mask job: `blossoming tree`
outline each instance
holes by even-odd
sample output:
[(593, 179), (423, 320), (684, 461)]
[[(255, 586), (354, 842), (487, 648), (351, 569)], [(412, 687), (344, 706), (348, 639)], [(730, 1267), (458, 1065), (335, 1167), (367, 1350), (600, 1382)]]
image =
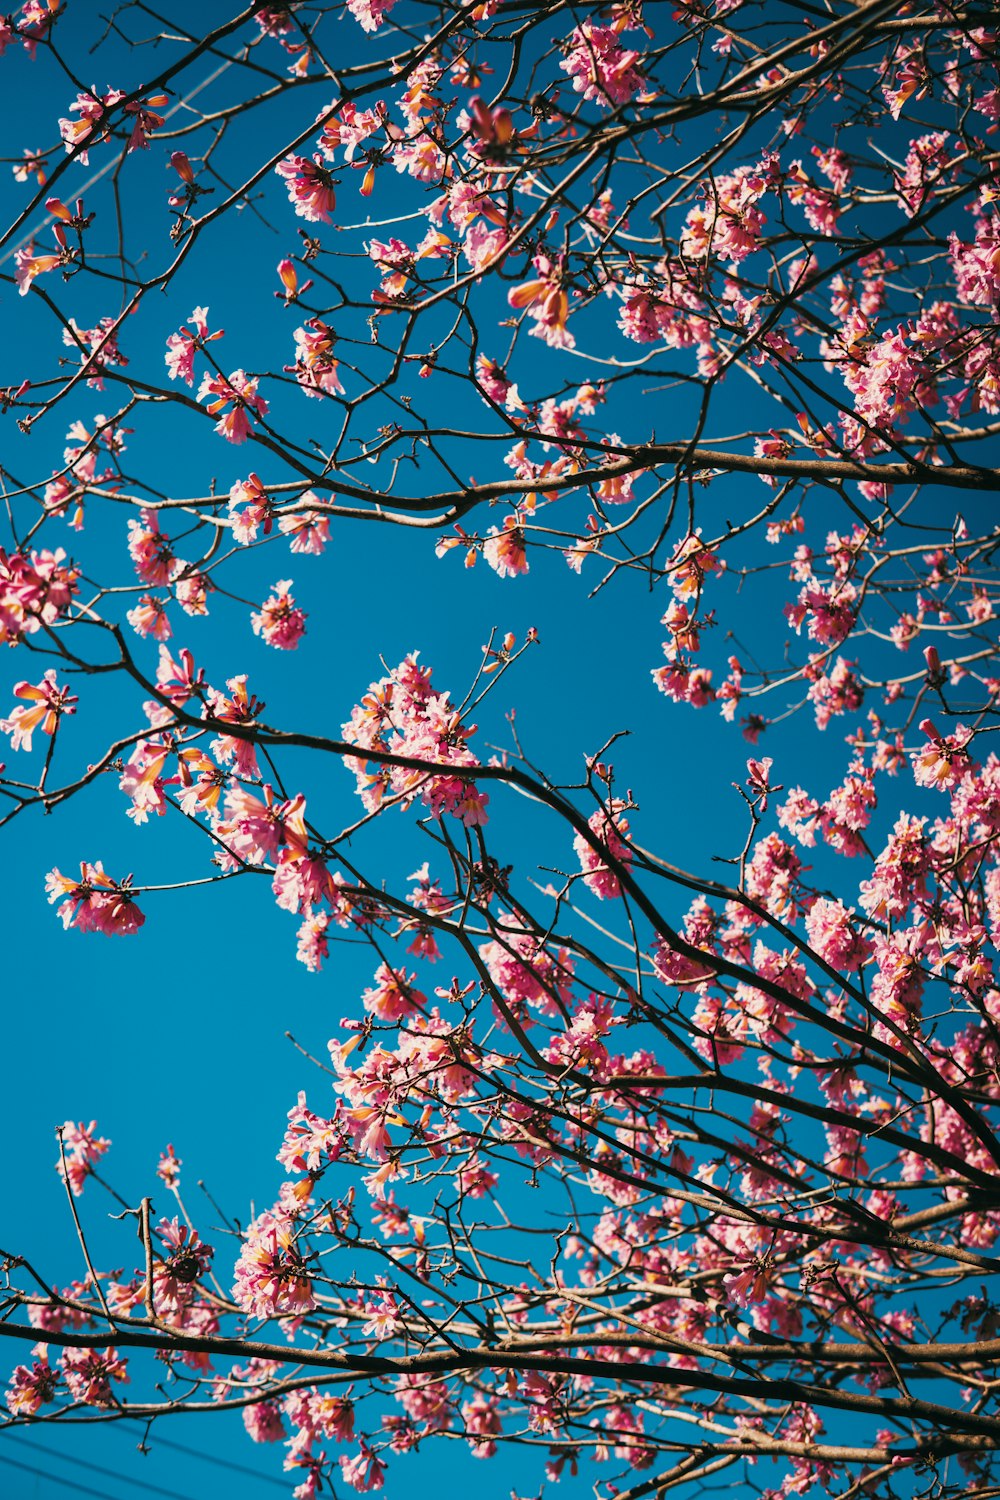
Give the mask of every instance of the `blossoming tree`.
[[(452, 1438), (478, 1459), (527, 1448), (537, 1485), (579, 1472), (601, 1497), (694, 1493), (715, 1474), (767, 1495), (996, 1495), (1000, 1197), (1000, 844), (995, 441), (1000, 429), (1000, 273), (997, 33), (988, 7), (916, 0), (674, 0), (674, 4), (384, 0), (250, 5), (205, 31), (192, 5), (167, 19), (133, 2), (102, 23), (74, 0), (31, 0), (0, 25), (11, 99), (29, 90), (49, 134), (21, 140), (22, 104), (5, 126), (13, 208), (4, 236), (4, 544), (0, 554), (3, 839), (112, 780), (123, 817), (186, 824), (190, 882), (240, 882), (248, 911), (272, 898), (296, 925), (297, 958), (312, 971), (336, 971), (339, 942), (365, 945), (371, 974), (288, 1115), (281, 1194), (248, 1222), (194, 1219), (169, 1147), (141, 1197), (122, 1197), (120, 1270), (93, 1261), (83, 1212), (110, 1173), (97, 1123), (65, 1123), (57, 1155), (85, 1264), (71, 1285), (4, 1246), (10, 1423), (239, 1410), (254, 1442), (284, 1443), (290, 1490), (305, 1500), (335, 1483), (373, 1491), (419, 1441)], [(690, 741), (714, 712), (749, 742), (733, 859), (688, 871), (646, 845), (642, 788), (621, 785), (614, 741), (590, 750), (577, 785), (539, 769), (513, 727), (477, 731), (538, 634), (496, 629), (467, 681), (443, 683), (418, 652), (373, 671), (380, 646), (309, 630), (328, 545), (350, 546), (372, 575), (386, 528), (410, 528), (443, 600), (461, 563), (527, 591), (568, 565), (587, 592), (658, 590), (665, 641), (628, 639), (649, 660), (649, 708)], [(117, 939), (161, 920), (155, 878), (105, 871), (98, 828), (76, 871), (52, 870), (47, 891), (64, 928)], [(260, 643), (319, 674), (331, 651), (357, 659), (358, 695), (333, 708), (338, 733), (268, 715), (244, 660)], [(222, 330), (211, 312), (239, 263), (247, 280), (245, 323)], [(119, 71), (103, 91), (78, 82), (95, 42)], [(833, 787), (814, 784), (819, 732), (840, 753)], [(510, 855), (513, 809), (530, 824), (531, 867)], [(79, 737), (99, 703), (103, 749)]]

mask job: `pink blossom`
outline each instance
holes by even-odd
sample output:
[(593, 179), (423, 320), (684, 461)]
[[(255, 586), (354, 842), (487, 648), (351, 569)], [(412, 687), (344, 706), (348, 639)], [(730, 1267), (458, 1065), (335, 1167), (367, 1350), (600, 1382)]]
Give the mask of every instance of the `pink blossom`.
[(165, 601), (144, 593), (135, 607), (127, 612), (126, 617), (133, 628), (139, 635), (146, 637), (150, 636), (161, 643), (172, 636), (172, 628), (166, 610)]
[(286, 371), (294, 373), (304, 393), (308, 396), (320, 399), (325, 395), (344, 394), (344, 389), (338, 374), (338, 362), (331, 354), (337, 340), (331, 329), (320, 319), (315, 318), (294, 331), (296, 350), (296, 364), (285, 367)]
[(126, 1362), (112, 1347), (102, 1351), (86, 1348), (68, 1348), (63, 1351), (61, 1362), (67, 1387), (74, 1400), (84, 1404), (105, 1407), (113, 1406), (115, 1402), (111, 1381), (129, 1383)]
[(602, 25), (586, 20), (570, 34), (568, 54), (559, 65), (571, 77), (574, 89), (586, 99), (609, 107), (629, 103), (647, 87), (646, 79), (639, 64), (641, 54), (621, 46), (619, 29)]
[(285, 1216), (276, 1216), (266, 1211), (257, 1217), (247, 1229), (236, 1267), (232, 1295), (243, 1310), (261, 1319), (277, 1316), (294, 1315), (311, 1309), (315, 1304), (311, 1280), (297, 1244), (293, 1222)]
[(276, 1400), (263, 1400), (243, 1409), (243, 1424), (252, 1441), (259, 1443), (283, 1441), (287, 1435), (280, 1403)]
[(37, 686), (24, 681), (16, 683), (13, 690), (14, 696), (26, 700), (29, 706), (15, 708), (8, 718), (0, 720), (0, 731), (10, 735), (13, 749), (31, 751), (33, 731), (38, 728), (49, 737), (55, 735), (61, 716), (75, 714), (78, 700), (66, 687), (58, 687), (56, 669), (50, 669), (44, 673), (42, 681)]
[(222, 338), (224, 330), (208, 333), (207, 317), (208, 307), (196, 307), (187, 321), (193, 331), (185, 328), (168, 336), (165, 360), (171, 380), (181, 379), (189, 386), (193, 386), (194, 380), (193, 364), (195, 353), (207, 343)]
[(235, 370), (228, 378), (208, 373), (203, 377), (197, 399), (201, 401), (214, 396), (207, 406), (209, 414), (216, 415), (232, 402), (231, 410), (221, 416), (214, 429), (230, 442), (238, 444), (246, 441), (251, 431), (248, 411), (262, 419), (268, 412), (268, 403), (257, 394), (257, 380), (247, 376), (244, 370)]
[(68, 152), (77, 151), (77, 160), (84, 165), (88, 165), (88, 150), (77, 150), (86, 143), (87, 148), (96, 143), (107, 139), (110, 133), (106, 118), (113, 108), (125, 95), (121, 90), (110, 90), (102, 96), (93, 90), (85, 93), (78, 93), (76, 100), (69, 107), (71, 112), (77, 113), (80, 117), (76, 122), (64, 117), (59, 120), (59, 131)]
[[(290, 549), (293, 553), (319, 556), (323, 552), (330, 538), (330, 523), (328, 517), (317, 511), (304, 510), (282, 515), (279, 521), (279, 530), (290, 539)], [(302, 503), (313, 501), (318, 504), (318, 499), (312, 491), (307, 491), (301, 498)]]
[(555, 348), (575, 348), (575, 340), (566, 327), (569, 310), (568, 297), (563, 285), (563, 271), (560, 261), (554, 261), (544, 254), (539, 254), (532, 259), (538, 277), (511, 289), (508, 294), (508, 302), (515, 309), (528, 308), (536, 321), (530, 332)]
[(483, 544), (483, 557), (501, 578), (510, 577), (529, 572), (522, 519), (518, 512), (506, 518), (502, 528), (491, 527)]
[(767, 1296), (776, 1271), (775, 1263), (771, 1256), (750, 1254), (743, 1257), (741, 1270), (728, 1273), (723, 1277), (723, 1283), (730, 1298), (744, 1309), (754, 1303), (759, 1303)]
[[(204, 713), (214, 718), (246, 729), (253, 725), (260, 708), (255, 696), (248, 694), (246, 674), (241, 674), (226, 681), (231, 697), (211, 688), (207, 690)], [(235, 774), (248, 779), (255, 779), (260, 775), (252, 738), (221, 734), (211, 742), (211, 752), (222, 764), (231, 766)]]
[(135, 904), (131, 887), (132, 877), (116, 882), (104, 872), (99, 860), (94, 864), (81, 863), (80, 879), (63, 876), (57, 868), (47, 876), (45, 884), (50, 903), (61, 902), (58, 912), (65, 928), (75, 927), (80, 931), (99, 931), (109, 935), (132, 935), (144, 924), (145, 917)]
[(140, 520), (133, 519), (128, 522), (128, 548), (139, 577), (144, 583), (153, 586), (162, 586), (169, 581), (175, 559), (169, 538), (160, 531), (157, 511), (143, 508), (140, 512)]
[(294, 206), (296, 214), (308, 221), (330, 223), (336, 202), (333, 180), (329, 170), (324, 166), (322, 155), (316, 154), (312, 160), (303, 156), (289, 155), (275, 167), (276, 173), (285, 179), (290, 200)]
[[(633, 856), (622, 836), (628, 829), (628, 820), (621, 815), (625, 804), (618, 799), (612, 799), (607, 810), (601, 809), (588, 819), (588, 826), (607, 849), (610, 856), (628, 869), (631, 865)], [(620, 881), (581, 833), (577, 833), (572, 844), (584, 872), (583, 883), (601, 899), (618, 897), (621, 893)]]
[(944, 790), (955, 786), (961, 776), (969, 770), (971, 763), (967, 748), (973, 733), (965, 726), (959, 725), (951, 735), (943, 736), (930, 719), (923, 719), (918, 726), (927, 738), (926, 746), (915, 753), (914, 778), (918, 785)]
[(53, 1370), (47, 1359), (47, 1344), (35, 1345), (32, 1352), (36, 1356), (31, 1366), (18, 1365), (14, 1368), (6, 1396), (7, 1408), (14, 1418), (34, 1416), (41, 1406), (50, 1403), (54, 1398), (61, 1375), (60, 1370)]
[(380, 26), (385, 17), (392, 9), (397, 0), (347, 0), (348, 9), (364, 30), (369, 33), (376, 31)]
[(254, 633), (261, 636), (268, 645), (280, 650), (293, 650), (297, 648), (306, 628), (306, 613), (296, 606), (290, 592), (292, 580), (279, 580), (273, 586), (273, 592), (262, 604), (260, 611), (251, 613), (251, 621)]
[(361, 1492), (379, 1491), (383, 1486), (386, 1465), (366, 1443), (362, 1441), (358, 1453), (352, 1457), (341, 1455), (339, 1461), (344, 1483)]
[(96, 1135), (97, 1122), (92, 1120), (88, 1126), (67, 1120), (61, 1128), (62, 1151), (56, 1169), (61, 1177), (68, 1183), (75, 1197), (81, 1197), (86, 1179), (93, 1171), (94, 1165), (109, 1149), (111, 1140)]

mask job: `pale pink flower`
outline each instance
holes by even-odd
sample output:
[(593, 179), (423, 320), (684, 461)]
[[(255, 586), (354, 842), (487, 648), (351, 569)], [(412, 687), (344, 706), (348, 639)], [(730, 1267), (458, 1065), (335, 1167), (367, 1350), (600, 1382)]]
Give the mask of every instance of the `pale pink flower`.
[(386, 1467), (384, 1463), (363, 1440), (358, 1453), (353, 1458), (342, 1454), (339, 1459), (344, 1483), (361, 1492), (375, 1491), (382, 1489)]
[(550, 346), (558, 348), (575, 348), (575, 339), (566, 326), (569, 313), (568, 295), (563, 285), (563, 271), (560, 261), (554, 261), (543, 253), (533, 257), (533, 264), (538, 274), (537, 278), (513, 288), (508, 293), (508, 302), (515, 309), (528, 308), (535, 320), (531, 333), (544, 339)]
[(516, 513), (506, 518), (502, 528), (491, 527), (483, 544), (483, 556), (487, 562), (501, 578), (524, 574), (529, 571), (521, 516)]
[[(330, 538), (330, 523), (328, 517), (318, 512), (308, 510), (280, 516), (279, 530), (290, 538), (290, 550), (294, 553), (320, 555), (324, 550)], [(312, 491), (307, 491), (301, 498), (303, 502), (318, 499)]]
[(126, 617), (133, 628), (140, 636), (146, 637), (150, 636), (161, 643), (172, 636), (172, 628), (166, 610), (166, 602), (148, 594), (143, 594), (135, 607), (127, 612)]
[(586, 20), (571, 33), (568, 53), (558, 66), (571, 76), (574, 89), (586, 99), (597, 102), (607, 108), (629, 102), (646, 88), (646, 79), (639, 64), (641, 54), (621, 46), (620, 32), (617, 26), (603, 26), (591, 20)]
[(140, 511), (140, 519), (131, 519), (128, 524), (128, 549), (138, 575), (143, 582), (152, 586), (163, 586), (169, 581), (175, 560), (170, 539), (160, 531), (157, 511), (145, 508)]
[(338, 362), (332, 355), (336, 340), (332, 330), (317, 317), (294, 331), (296, 350), (296, 364), (284, 367), (286, 372), (294, 373), (304, 393), (308, 396), (321, 399), (324, 395), (343, 394), (344, 389), (338, 374)]
[(383, 19), (392, 9), (397, 0), (347, 0), (348, 9), (364, 30), (369, 33), (376, 31), (382, 23)]

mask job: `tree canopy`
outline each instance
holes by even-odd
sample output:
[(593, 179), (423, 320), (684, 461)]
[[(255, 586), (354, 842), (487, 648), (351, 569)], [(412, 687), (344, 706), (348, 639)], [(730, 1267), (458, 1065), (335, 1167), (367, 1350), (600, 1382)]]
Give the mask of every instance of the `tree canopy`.
[[(1000, 432), (1000, 97), (994, 12), (960, 4), (673, 0), (671, 4), (396, 0), (158, 8), (132, 0), (100, 18), (79, 0), (30, 0), (0, 24), (6, 90), (2, 488), (0, 825), (11, 869), (42, 815), (98, 806), (75, 865), (48, 874), (52, 947), (126, 937), (169, 951), (172, 894), (236, 889), (241, 927), (276, 902), (296, 958), (336, 1010), (300, 1047), (303, 1088), (274, 1147), (286, 1177), (274, 1201), (195, 1203), (170, 1145), (139, 1190), (118, 1183), (100, 1123), (67, 1119), (55, 1146), (80, 1273), (69, 1281), (5, 1242), (3, 1312), (11, 1425), (241, 1410), (250, 1439), (280, 1445), (296, 1499), (404, 1481), (411, 1448), (458, 1443), (479, 1460), (516, 1452), (533, 1494), (563, 1478), (621, 1500), (728, 1485), (759, 1496), (995, 1496), (998, 1490), (1000, 1060), (1000, 805), (996, 438)], [(501, 597), (558, 598), (570, 635), (612, 598), (626, 712), (646, 726), (637, 757), (614, 725), (554, 766), (539, 758), (516, 710), (520, 675), (542, 660), (546, 691), (531, 712), (557, 734), (564, 695), (586, 696), (589, 663), (502, 619)], [(718, 782), (730, 843), (683, 868), (671, 828), (698, 830), (693, 763), (720, 715), (746, 764), (737, 785)], [(421, 621), (448, 620), (468, 667), (458, 680), (425, 657)], [(410, 649), (386, 657), (377, 608), (383, 590), (413, 606)], [(331, 554), (347, 557), (372, 608), (333, 620)], [(135, 871), (106, 864), (112, 815), (135, 824)], [(93, 1200), (117, 1214), (111, 1258), (96, 1259)], [(243, 985), (256, 981), (235, 929), (223, 939)], [(652, 597), (663, 628), (644, 636), (634, 602)], [(204, 1004), (232, 975), (212, 961), (203, 968)], [(361, 952), (370, 978), (349, 994), (341, 977)]]

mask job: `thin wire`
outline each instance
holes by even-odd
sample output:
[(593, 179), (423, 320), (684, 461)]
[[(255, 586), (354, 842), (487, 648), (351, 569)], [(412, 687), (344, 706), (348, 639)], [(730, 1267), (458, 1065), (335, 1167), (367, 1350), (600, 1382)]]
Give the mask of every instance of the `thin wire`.
[(0, 1461), (8, 1466), (22, 1471), (34, 1477), (48, 1480), (64, 1489), (70, 1489), (94, 1497), (98, 1500), (114, 1500), (108, 1494), (107, 1489), (99, 1491), (88, 1486), (54, 1475), (47, 1471), (29, 1466), (16, 1461), (3, 1455)]
[[(250, 1467), (217, 1457), (216, 1455), (203, 1452), (165, 1438), (154, 1431), (149, 1434), (150, 1445), (155, 1444), (177, 1452), (224, 1468), (228, 1471), (240, 1473), (257, 1480), (281, 1488), (287, 1495), (287, 1483), (272, 1475), (262, 1474)], [(129, 1426), (124, 1423), (112, 1423), (110, 1428), (124, 1435), (129, 1435)]]
[[(100, 1475), (126, 1483), (131, 1481), (119, 1471), (110, 1469), (74, 1456), (56, 1451), (43, 1445), (19, 1436), (18, 1440), (20, 1445), (34, 1450), (50, 1458), (72, 1463), (74, 1467), (83, 1468)], [(165, 1489), (141, 1479), (142, 1488), (146, 1493), (164, 1496), (169, 1500), (183, 1500), (175, 1491)], [(10, 1463), (15, 1462), (0, 1453), (2, 1461)], [(103, 1500), (110, 1500), (106, 1495)]]
[[(227, 58), (217, 69), (180, 100), (163, 116), (164, 122), (172, 117), (214, 81), (233, 64), (234, 59)], [(0, 259), (0, 267), (15, 256), (19, 249), (28, 244), (50, 224), (54, 221), (55, 215), (49, 214), (9, 249)], [(81, 198), (100, 180), (119, 163), (120, 158), (116, 154), (80, 187), (74, 195)]]

